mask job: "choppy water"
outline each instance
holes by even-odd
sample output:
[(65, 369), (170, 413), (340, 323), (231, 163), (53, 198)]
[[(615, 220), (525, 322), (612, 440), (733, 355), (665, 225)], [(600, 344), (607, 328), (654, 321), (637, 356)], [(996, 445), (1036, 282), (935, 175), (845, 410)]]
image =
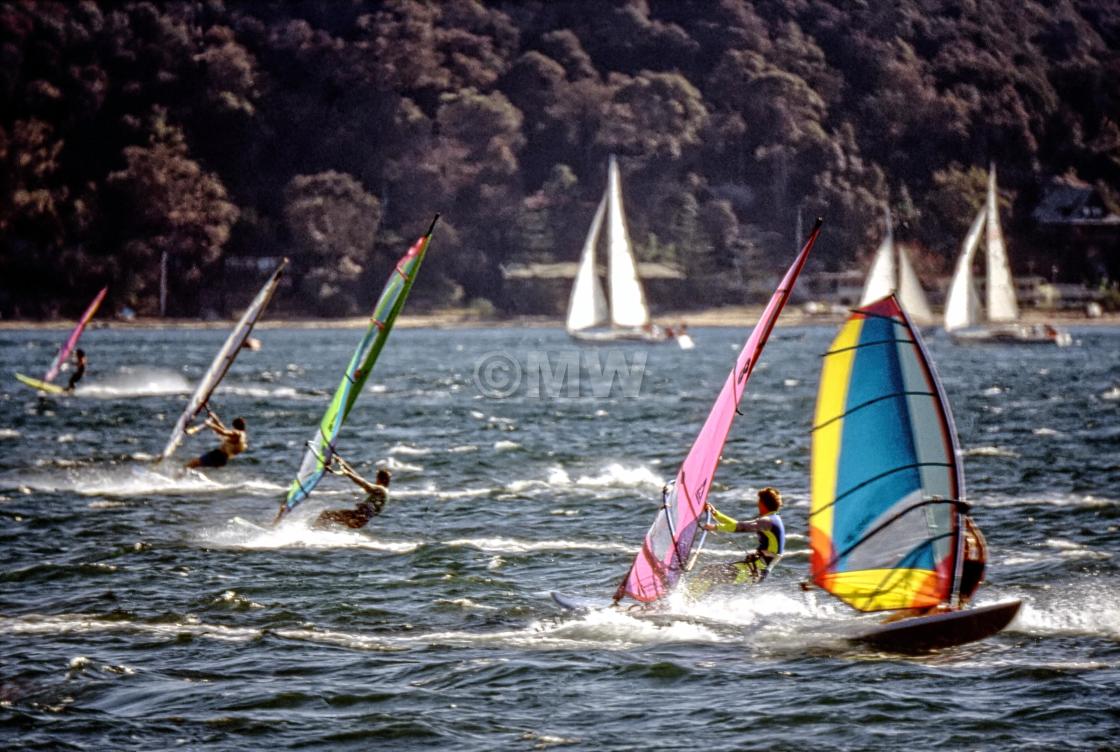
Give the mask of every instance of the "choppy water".
[[(555, 330), (397, 331), (344, 432), (343, 452), (366, 473), (378, 462), (394, 469), (392, 503), (366, 532), (316, 532), (306, 522), (322, 508), (352, 504), (352, 489), (330, 477), (290, 521), (275, 530), (268, 525), (359, 331), (264, 329), (262, 351), (244, 353), (213, 402), (225, 418), (248, 418), (252, 450), (225, 469), (201, 475), (150, 467), (195, 380), (225, 336), (223, 331), (91, 331), (84, 342), (92, 365), (76, 396), (43, 401), (8, 379), (0, 390), (0, 744), (7, 748), (419, 749), (838, 749), (1117, 749), (1120, 741), (1120, 329), (1082, 328), (1074, 348), (955, 347), (936, 334), (929, 341), (962, 433), (969, 493), (992, 550), (989, 580), (977, 602), (1023, 598), (1019, 619), (994, 639), (924, 657), (883, 655), (847, 646), (840, 638), (858, 617), (835, 600), (796, 587), (806, 573), (808, 432), (819, 363), (835, 327), (779, 328), (766, 351), (721, 467), (714, 500), (729, 513), (748, 514), (753, 489), (772, 483), (785, 492), (791, 553), (763, 589), (702, 610), (717, 624), (658, 627), (620, 613), (560, 614), (547, 597), (550, 589), (607, 597), (619, 581), (654, 514), (662, 481), (675, 473), (747, 330), (698, 329), (696, 349), (622, 347), (621, 354), (649, 353), (640, 394), (582, 398), (532, 399), (524, 383), (508, 400), (481, 397), (474, 372), (485, 352), (566, 357), (577, 347)], [(0, 369), (37, 374), (48, 364), (60, 332), (0, 332)], [(722, 536), (710, 548), (714, 557), (736, 555), (736, 540)], [(179, 451), (182, 460), (213, 445), (200, 435)]]

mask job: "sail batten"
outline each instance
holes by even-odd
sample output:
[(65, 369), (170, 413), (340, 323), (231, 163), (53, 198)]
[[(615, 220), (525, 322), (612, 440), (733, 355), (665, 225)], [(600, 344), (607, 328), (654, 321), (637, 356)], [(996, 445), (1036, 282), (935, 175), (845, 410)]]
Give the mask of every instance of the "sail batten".
[(59, 350), (43, 378), (44, 382), (49, 383), (53, 381), (61, 371), (62, 366), (67, 360), (75, 348), (81, 336), (89, 322), (96, 313), (107, 293), (108, 286), (102, 288), (87, 307), (68, 337)]
[(695, 543), (702, 533), (699, 521), (725, 444), (751, 374), (796, 281), (820, 232), (821, 222), (819, 218), (807, 241), (781, 281), (741, 351), (672, 485), (665, 491), (662, 507), (644, 538), (642, 547), (615, 595), (615, 601), (627, 596), (641, 602), (653, 602), (668, 594), (695, 558)]
[[(855, 311), (838, 333), (831, 349), (842, 351), (824, 359), (812, 437), (811, 506), (809, 513), (812, 579), (816, 584), (857, 609), (868, 611), (931, 606), (949, 601), (956, 578), (960, 533), (957, 504), (964, 491), (955, 431), (946, 398), (916, 329), (893, 295)], [(864, 341), (876, 341), (876, 347), (859, 348)], [(897, 331), (907, 333), (905, 337), (887, 337)]]
[(314, 434), (309, 442), (299, 469), (289, 488), (281, 507), (278, 519), (288, 513), (309, 496), (326, 471), (326, 463), (330, 462), (336, 451), (336, 444), (343, 425), (367, 381), (391, 331), (393, 325), (406, 300), (424, 259), (437, 220), (438, 214), (427, 233), (419, 238), (395, 266), (372, 311), (367, 329), (354, 352)]
[(261, 288), (230, 333), (201, 379), (178, 420), (161, 455), (160, 460), (170, 459), (184, 438), (186, 429), (204, 408), (213, 393), (232, 365), (261, 315), (275, 293), (288, 261), (285, 257)]

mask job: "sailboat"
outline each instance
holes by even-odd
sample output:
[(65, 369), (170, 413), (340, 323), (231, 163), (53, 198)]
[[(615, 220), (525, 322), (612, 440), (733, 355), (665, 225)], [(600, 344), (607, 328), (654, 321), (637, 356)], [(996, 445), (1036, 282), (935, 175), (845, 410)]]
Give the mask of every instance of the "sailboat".
[(243, 347), (248, 345), (251, 332), (278, 287), (283, 271), (289, 261), (285, 257), (261, 288), (230, 333), (210, 364), (180, 416), (158, 461), (169, 459), (187, 434), (187, 427), (206, 408), (211, 396), (230, 368)]
[(89, 322), (96, 313), (107, 294), (108, 287), (103, 287), (89, 304), (66, 340), (60, 347), (42, 380), (36, 379), (20, 373), (15, 374), (17, 380), (28, 386), (50, 394), (63, 394), (67, 390), (57, 385), (52, 383), (76, 347), (78, 342)]
[(339, 384), (313, 436), (307, 443), (307, 448), (300, 466), (279, 509), (275, 522), (279, 521), (310, 495), (325, 473), (337, 450), (337, 442), (345, 421), (369, 377), (412, 287), (426, 254), (439, 215), (437, 213), (427, 232), (421, 236), (398, 262), (385, 285), (372, 311), (369, 325), (352, 356)]
[[(706, 535), (700, 519), (704, 514), (707, 497), (734, 419), (739, 410), (751, 374), (819, 234), (822, 222), (818, 219), (805, 244), (783, 278), (742, 349), (711, 410), (673, 482), (663, 493), (662, 504), (633, 563), (614, 594), (615, 605), (627, 597), (644, 604), (652, 604), (666, 597), (692, 567), (702, 549)], [(585, 605), (579, 599), (560, 593), (552, 593), (553, 600), (565, 608), (580, 608)]]
[(877, 250), (865, 284), (859, 305), (865, 305), (895, 292), (916, 323), (924, 325), (932, 323), (934, 318), (925, 293), (914, 270), (905, 245), (895, 243), (893, 235), (893, 225), (889, 207), (885, 212), (885, 235)]
[(965, 489), (958, 440), (947, 398), (917, 329), (893, 295), (854, 310), (824, 356), (812, 435), (811, 500), (809, 519), (811, 582), (861, 612), (931, 609), (931, 613), (876, 626), (854, 639), (890, 650), (917, 651), (965, 643), (991, 636), (1006, 627), (1021, 607), (1018, 600), (962, 610), (961, 576), (964, 565)]
[[(1072, 340), (1068, 332), (1048, 324), (1029, 326), (1019, 322), (1019, 307), (999, 217), (995, 165), (990, 167), (986, 201), (972, 223), (965, 237), (946, 300), (944, 315), (944, 328), (959, 343), (981, 343), (985, 342), (1070, 345)], [(987, 311), (983, 316), (972, 278), (973, 262), (985, 227), (986, 233)]]
[[(611, 155), (608, 168), (608, 184), (595, 213), (584, 244), (578, 269), (570, 296), (566, 322), (567, 333), (575, 339), (594, 342), (633, 340), (648, 342), (663, 342), (669, 339), (665, 331), (652, 323), (633, 253), (624, 215), (620, 174), (615, 157)], [(605, 219), (607, 224), (608, 279), (610, 296), (609, 306), (596, 272), (596, 249)], [(601, 328), (609, 323), (609, 328)]]

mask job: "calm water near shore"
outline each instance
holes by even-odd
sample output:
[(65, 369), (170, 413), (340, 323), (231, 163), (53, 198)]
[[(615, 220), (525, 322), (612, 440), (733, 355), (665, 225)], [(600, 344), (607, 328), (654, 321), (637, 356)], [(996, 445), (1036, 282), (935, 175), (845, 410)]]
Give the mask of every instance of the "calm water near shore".
[[(754, 489), (775, 484), (786, 495), (790, 553), (763, 588), (694, 610), (713, 621), (660, 627), (613, 611), (561, 614), (547, 596), (550, 590), (607, 598), (622, 577), (656, 511), (661, 484), (676, 472), (748, 329), (696, 328), (692, 352), (669, 347), (580, 348), (557, 329), (413, 329), (396, 331), (342, 435), (341, 452), (366, 475), (379, 464), (393, 470), (392, 497), (384, 515), (363, 531), (314, 531), (307, 524), (321, 509), (353, 504), (353, 487), (329, 477), (291, 519), (275, 529), (269, 524), (360, 332), (339, 328), (261, 329), (262, 350), (243, 353), (212, 402), (224, 418), (247, 417), (252, 449), (226, 468), (201, 474), (152, 464), (195, 382), (226, 335), (220, 330), (91, 330), (83, 341), (91, 366), (76, 395), (45, 399), (13, 382), (16, 369), (40, 377), (61, 338), (56, 330), (0, 330), (0, 539), (0, 746), (10, 749), (576, 749), (1120, 749), (1120, 326), (1074, 327), (1074, 347), (957, 347), (935, 332), (927, 340), (953, 407), (965, 455), (968, 494), (991, 548), (992, 563), (978, 603), (1021, 597), (1024, 611), (1004, 633), (983, 642), (922, 657), (885, 655), (851, 647), (842, 638), (864, 618), (821, 593), (805, 593), (809, 431), (820, 363), (835, 326), (790, 326), (774, 331), (724, 455), (712, 501), (733, 515), (749, 515)], [(583, 365), (561, 391), (534, 379), (533, 363)], [(641, 363), (645, 366), (606, 392), (594, 363)], [(740, 554), (740, 539), (719, 535), (704, 554), (711, 562)], [(180, 448), (181, 461), (212, 447), (214, 437), (199, 435)]]

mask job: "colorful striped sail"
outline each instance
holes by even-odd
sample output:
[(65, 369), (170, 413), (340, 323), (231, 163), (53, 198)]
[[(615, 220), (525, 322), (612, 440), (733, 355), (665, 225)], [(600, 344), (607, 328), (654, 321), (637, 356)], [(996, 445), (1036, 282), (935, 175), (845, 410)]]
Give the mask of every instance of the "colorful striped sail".
[(892, 295), (853, 311), (824, 357), (812, 436), (810, 534), (812, 579), (815, 584), (859, 610), (868, 611), (925, 607), (950, 602), (961, 556), (961, 525), (957, 504), (964, 492), (956, 433), (945, 395), (916, 328)]
[(358, 345), (308, 447), (296, 477), (292, 482), (278, 514), (278, 520), (307, 498), (326, 472), (326, 463), (330, 462), (336, 449), (336, 442), (343, 425), (372, 370), (410, 291), (424, 258), (439, 214), (426, 232), (398, 262), (372, 311), (370, 325)]
[(109, 288), (104, 286), (89, 305), (65, 342), (60, 348), (42, 381), (49, 383), (55, 379), (77, 344), (84, 330), (100, 306)]
[(704, 540), (699, 518), (704, 511), (711, 482), (717, 469), (723, 448), (745, 392), (748, 380), (819, 234), (822, 222), (819, 218), (807, 241), (777, 288), (739, 355), (700, 432), (681, 466), (674, 482), (664, 495), (662, 507), (646, 535), (641, 549), (614, 597), (616, 602), (627, 596), (641, 602), (653, 602), (667, 595), (690, 567)]
[(263, 311), (270, 301), (278, 285), (284, 269), (289, 261), (285, 258), (265, 283), (243, 314), (212, 361), (208, 369), (199, 382), (186, 407), (180, 416), (160, 457), (161, 461), (170, 458), (183, 439), (188, 426), (206, 406), (213, 392), (229, 370)]

